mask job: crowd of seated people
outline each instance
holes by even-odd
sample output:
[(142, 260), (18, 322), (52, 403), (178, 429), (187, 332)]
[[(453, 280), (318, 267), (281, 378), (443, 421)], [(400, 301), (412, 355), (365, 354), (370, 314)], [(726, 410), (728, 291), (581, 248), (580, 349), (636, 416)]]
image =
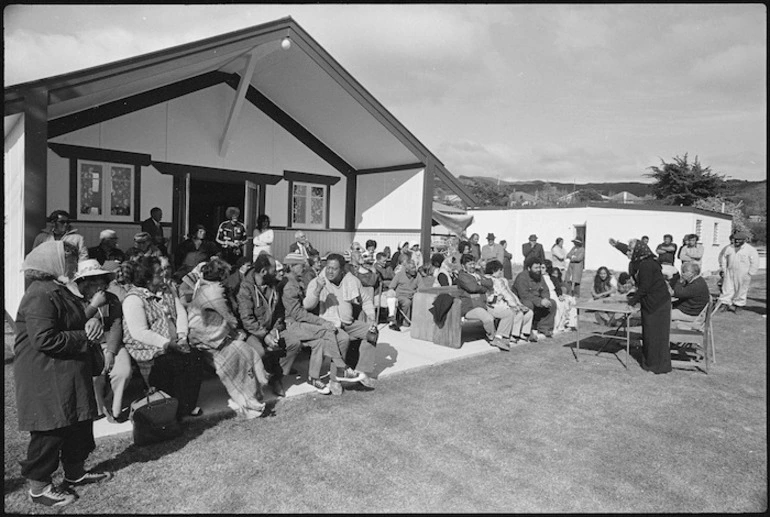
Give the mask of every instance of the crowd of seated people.
[[(80, 292), (87, 317), (99, 318), (104, 328), (101, 344), (105, 361), (94, 377), (98, 412), (114, 422), (126, 418), (123, 395), (133, 367), (139, 369), (147, 384), (163, 390), (180, 400), (179, 417), (201, 414), (197, 403), (204, 363), (216, 372), (229, 393), (228, 405), (246, 419), (260, 415), (265, 406), (263, 391), (267, 388), (278, 396), (285, 396), (283, 383), (302, 347), (311, 350), (308, 383), (320, 394), (341, 394), (345, 383), (358, 383), (371, 389), (379, 311), (387, 309), (387, 325), (394, 331), (407, 331), (411, 323), (414, 296), (422, 288), (456, 286), (464, 319), (482, 321), (489, 344), (503, 350), (522, 341), (536, 342), (576, 328), (576, 290), (563, 280), (564, 258), (555, 256), (558, 266), (546, 259), (534, 233), (522, 247), (525, 268), (513, 279), (510, 255), (492, 232), (487, 235), (487, 245), (480, 247), (478, 233), (468, 239), (450, 238), (445, 249), (423, 256), (418, 243), (401, 242), (392, 255), (387, 245), (380, 252), (376, 241), (368, 239), (363, 247), (357, 241), (341, 253), (320, 253), (300, 230), (282, 263), (271, 256), (272, 235), (268, 216), (260, 216), (260, 230), (255, 235), (256, 257), (237, 256), (207, 238), (206, 227), (196, 225), (170, 258), (159, 237), (146, 231), (135, 234), (133, 246), (124, 252), (118, 248), (116, 231), (102, 230), (99, 245), (86, 249), (91, 259), (82, 260), (73, 284)], [(670, 293), (677, 299), (671, 319), (683, 322), (694, 321), (708, 302), (708, 289), (700, 273), (701, 248), (695, 235), (686, 235), (684, 247), (678, 248), (669, 234), (657, 248), (659, 264), (670, 281)], [(617, 279), (606, 266), (597, 270), (591, 290), (593, 300), (626, 296), (635, 290), (634, 276), (624, 272)], [(60, 240), (72, 242), (79, 251), (85, 243), (70, 226), (67, 212), (57, 211), (49, 218), (54, 227), (35, 241)], [(618, 320), (612, 312), (596, 312), (598, 323), (610, 326)], [(611, 244), (630, 256), (636, 240), (627, 245), (610, 239)], [(322, 367), (325, 357), (331, 362), (327, 384)], [(682, 272), (673, 271), (675, 257), (682, 261)], [(358, 351), (350, 361), (347, 352), (353, 344)], [(113, 394), (109, 408), (104, 395), (111, 388)], [(237, 223), (237, 212), (231, 211), (230, 224)], [(159, 215), (151, 221), (159, 227)]]

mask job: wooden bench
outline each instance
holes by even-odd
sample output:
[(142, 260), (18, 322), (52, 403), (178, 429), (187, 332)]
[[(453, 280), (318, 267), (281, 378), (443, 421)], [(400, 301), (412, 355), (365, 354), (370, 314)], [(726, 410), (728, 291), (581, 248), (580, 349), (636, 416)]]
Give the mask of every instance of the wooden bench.
[[(461, 310), (461, 300), (459, 296), (459, 289), (455, 286), (422, 288), (415, 293), (412, 304), (412, 315), (410, 335), (414, 339), (429, 341), (439, 345), (459, 349), (462, 345), (461, 337), (463, 320)], [(441, 294), (449, 294), (454, 298), (452, 306), (447, 314), (444, 326), (440, 329), (434, 321), (433, 315), (430, 311), (435, 300)]]

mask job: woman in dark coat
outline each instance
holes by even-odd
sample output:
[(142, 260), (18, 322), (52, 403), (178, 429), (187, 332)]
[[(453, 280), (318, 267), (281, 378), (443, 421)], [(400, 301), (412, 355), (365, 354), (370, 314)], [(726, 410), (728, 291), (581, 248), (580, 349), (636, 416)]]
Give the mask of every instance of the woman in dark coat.
[(14, 348), (14, 373), (19, 430), (30, 432), (31, 437), (26, 460), (21, 462), (22, 474), (29, 482), (29, 493), (33, 502), (58, 507), (72, 503), (76, 497), (72, 492), (52, 485), (52, 475), (58, 468), (60, 460), (63, 465), (65, 485), (77, 486), (111, 479), (111, 473), (86, 472), (83, 464), (94, 447), (93, 424), (97, 411), (92, 382), (93, 369), (91, 347), (97, 346), (103, 330), (98, 320), (87, 320), (82, 302), (67, 286), (77, 266), (78, 249), (62, 241), (49, 241), (38, 246), (27, 255), (23, 264), (26, 279), (31, 282), (21, 301), (16, 321), (16, 336)]
[(504, 251), (504, 258), (503, 262), (504, 272), (504, 276), (509, 282), (513, 280), (512, 266), (512, 254), (507, 251), (507, 240), (501, 240), (500, 243), (503, 247)]
[(661, 271), (661, 266), (648, 246), (639, 240), (632, 250), (629, 272), (634, 279), (637, 287), (636, 292), (628, 296), (629, 305), (641, 304), (643, 352), (643, 369), (658, 374), (672, 371), (669, 339), (670, 335), (671, 307), (671, 299), (666, 280)]

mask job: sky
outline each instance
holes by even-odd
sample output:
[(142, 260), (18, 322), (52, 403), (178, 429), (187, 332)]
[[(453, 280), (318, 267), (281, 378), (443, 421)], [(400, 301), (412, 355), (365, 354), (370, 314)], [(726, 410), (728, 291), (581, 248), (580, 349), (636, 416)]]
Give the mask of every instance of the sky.
[(651, 4), (553, 5), (527, 4), (233, 5), (13, 5), (4, 9), (5, 86), (91, 67), (291, 16), (457, 176), (488, 176), (510, 181), (537, 180), (567, 182), (648, 181), (649, 167), (685, 154), (729, 179), (764, 180), (767, 176), (767, 12), (763, 4)]

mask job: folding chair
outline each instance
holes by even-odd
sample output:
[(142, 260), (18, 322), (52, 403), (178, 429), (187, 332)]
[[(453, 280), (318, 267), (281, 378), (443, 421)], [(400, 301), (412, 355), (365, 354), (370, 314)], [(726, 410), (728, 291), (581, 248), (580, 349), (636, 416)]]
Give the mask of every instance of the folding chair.
[[(688, 358), (692, 357), (696, 360), (695, 367), (702, 370), (707, 374), (711, 363), (715, 363), (715, 344), (713, 335), (712, 316), (715, 312), (713, 303), (710, 299), (709, 302), (695, 321), (691, 325), (690, 329), (671, 328), (670, 335), (670, 343), (679, 343), (683, 346), (678, 350), (685, 354)], [(678, 361), (678, 365), (691, 363), (689, 362)], [(705, 363), (705, 369), (699, 366), (700, 362)], [(691, 351), (694, 352), (694, 357), (687, 354)]]

